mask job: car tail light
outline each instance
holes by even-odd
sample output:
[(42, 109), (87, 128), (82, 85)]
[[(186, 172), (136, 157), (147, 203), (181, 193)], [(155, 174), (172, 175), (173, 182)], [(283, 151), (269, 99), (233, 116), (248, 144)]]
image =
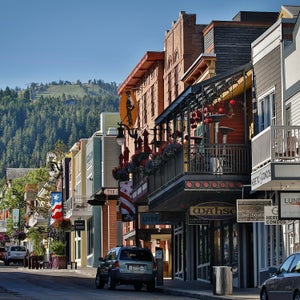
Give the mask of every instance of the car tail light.
[(115, 261), (114, 266), (115, 268), (119, 268), (120, 266), (119, 261)]
[(157, 266), (155, 262), (153, 264), (153, 271), (157, 271)]

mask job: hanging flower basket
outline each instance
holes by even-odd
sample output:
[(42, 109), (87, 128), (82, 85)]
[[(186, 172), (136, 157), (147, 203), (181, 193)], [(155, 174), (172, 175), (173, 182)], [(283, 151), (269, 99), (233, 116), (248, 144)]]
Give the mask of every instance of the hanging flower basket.
[(21, 241), (25, 239), (26, 237), (26, 233), (22, 231), (16, 231), (13, 233), (13, 237), (15, 240), (19, 240)]
[(129, 174), (128, 169), (127, 167), (123, 167), (117, 166), (119, 167), (115, 167), (112, 171), (112, 174), (114, 178), (114, 179), (118, 180), (125, 181), (129, 179)]
[(149, 153), (144, 152), (140, 151), (137, 151), (132, 157), (131, 159), (134, 164), (138, 166), (142, 163), (142, 161), (148, 158), (149, 157)]

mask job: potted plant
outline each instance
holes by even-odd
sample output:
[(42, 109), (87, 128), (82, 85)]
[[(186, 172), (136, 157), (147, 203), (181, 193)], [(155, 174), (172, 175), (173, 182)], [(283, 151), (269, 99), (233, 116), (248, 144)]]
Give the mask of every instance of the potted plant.
[(30, 268), (39, 268), (39, 263), (44, 261), (45, 249), (44, 245), (43, 244), (43, 235), (40, 229), (32, 227), (29, 231), (28, 236), (28, 237), (33, 244), (33, 250), (30, 254), (30, 257), (26, 256), (24, 266), (28, 266)]
[(66, 244), (63, 242), (59, 240), (55, 240), (50, 243), (50, 247), (49, 247), (51, 255), (51, 260), (52, 268), (55, 269), (66, 269), (67, 267), (67, 258), (65, 254), (65, 252)]

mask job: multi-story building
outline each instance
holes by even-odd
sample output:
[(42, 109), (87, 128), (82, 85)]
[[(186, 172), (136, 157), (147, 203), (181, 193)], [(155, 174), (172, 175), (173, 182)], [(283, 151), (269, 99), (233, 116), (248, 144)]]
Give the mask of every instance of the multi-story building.
[(88, 225), (90, 229), (90, 239), (88, 259), (88, 265), (97, 267), (99, 257), (103, 257), (110, 248), (122, 244), (122, 223), (119, 217), (118, 194), (118, 182), (112, 176), (111, 171), (118, 163), (120, 152), (120, 148), (116, 141), (116, 127), (117, 123), (120, 119), (118, 113), (101, 113), (100, 118), (100, 130), (95, 132), (93, 136), (89, 138), (87, 145), (86, 160), (86, 171), (87, 191), (88, 201), (92, 206), (93, 217)]
[[(236, 223), (236, 199), (243, 198), (250, 185), (250, 132), (252, 120), (252, 76), (250, 44), (276, 21), (277, 13), (257, 13), (241, 12), (231, 21), (214, 21), (206, 26), (195, 24), (195, 16), (181, 12), (178, 21), (173, 23), (172, 29), (166, 34), (164, 66), (164, 110), (155, 117), (153, 154), (146, 160), (133, 173), (135, 203), (148, 204), (148, 211), (157, 215), (157, 223), (166, 222), (173, 225), (172, 248), (170, 259), (173, 277), (178, 279), (212, 281), (212, 265), (231, 265), (234, 270), (234, 285), (244, 287), (253, 285), (253, 274), (247, 272), (252, 263), (252, 254), (248, 236), (251, 232), (251, 225)], [(148, 73), (144, 71), (144, 75), (139, 82), (148, 82)], [(143, 105), (144, 98), (140, 98), (139, 105)], [(126, 80), (121, 87), (126, 88)], [(192, 39), (183, 39), (189, 35)]]
[[(300, 131), (299, 122), (299, 74), (298, 70), (299, 64), (299, 25), (299, 6), (282, 6), (279, 20), (262, 35), (252, 43), (252, 59), (254, 75), (254, 89), (255, 93), (253, 99), (254, 135), (252, 139), (252, 158), (251, 189), (256, 198), (270, 199), (272, 206), (278, 211), (274, 215), (277, 220), (274, 226), (258, 222), (253, 222), (253, 235), (255, 243), (254, 252), (254, 263), (257, 267), (257, 272), (254, 277), (255, 284), (260, 284), (268, 275), (268, 268), (281, 262), (284, 257), (294, 251), (299, 251), (299, 211), (295, 204), (299, 199), (299, 176), (300, 166), (298, 157)], [(283, 226), (280, 219), (286, 219)]]

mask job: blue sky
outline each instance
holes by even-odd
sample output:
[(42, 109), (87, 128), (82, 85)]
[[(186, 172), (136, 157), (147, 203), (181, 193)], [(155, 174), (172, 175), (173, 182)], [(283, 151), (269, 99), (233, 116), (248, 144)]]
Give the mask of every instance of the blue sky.
[(227, 0), (149, 0), (38, 0), (0, 0), (0, 88), (4, 90), (5, 86), (24, 88), (32, 82), (41, 83), (62, 80), (86, 82), (90, 79), (101, 79), (106, 82), (122, 83), (128, 75), (147, 51), (163, 51), (165, 31), (171, 28), (172, 22), (177, 20), (180, 11), (197, 14), (197, 23), (207, 24), (214, 20), (230, 20), (240, 11), (278, 11), (283, 4), (300, 5), (300, 0), (289, 0), (285, 2), (278, 0), (253, 0), (249, 1)]

